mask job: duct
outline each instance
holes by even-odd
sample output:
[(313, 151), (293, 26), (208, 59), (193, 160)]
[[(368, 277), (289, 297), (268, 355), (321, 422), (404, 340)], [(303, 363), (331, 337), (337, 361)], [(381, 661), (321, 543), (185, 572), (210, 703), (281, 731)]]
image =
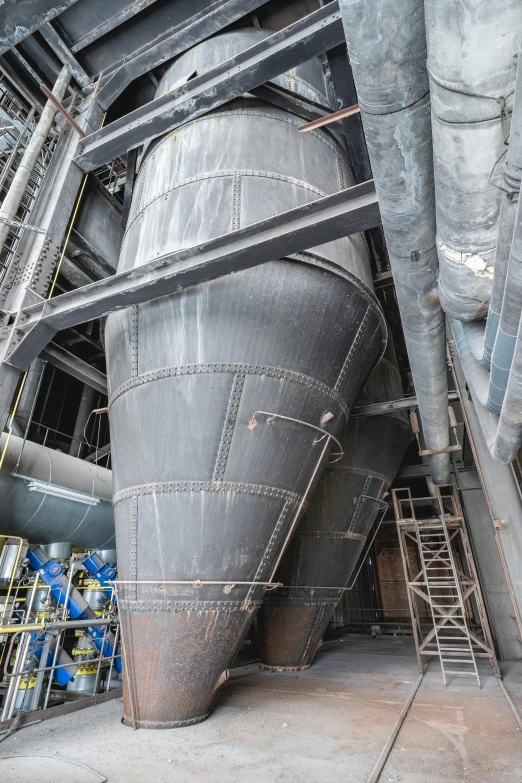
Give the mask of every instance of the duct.
[(492, 454), (495, 459), (503, 463), (510, 463), (516, 458), (522, 443), (522, 319), (519, 324), (514, 353), (499, 421)]
[[(351, 578), (377, 514), (383, 507), (382, 499), (393, 479), (413, 435), (406, 411), (368, 417), (355, 417), (346, 426), (341, 440), (344, 450), (344, 457), (326, 468), (276, 573), (275, 579), (285, 586), (267, 593), (263, 602), (258, 629), (262, 668), (293, 670), (305, 669), (310, 666), (336, 606)], [(368, 404), (399, 398), (402, 393), (402, 384), (396, 365), (383, 358), (371, 375), (359, 399), (359, 404)]]
[[(0, 528), (8, 534), (22, 536), (32, 542), (52, 544), (58, 541), (69, 542), (75, 546), (87, 549), (103, 549), (114, 545), (114, 517), (110, 502), (112, 478), (111, 471), (28, 441), (23, 444), (23, 439), (11, 435), (0, 475), (0, 492), (2, 499), (0, 506)], [(51, 485), (51, 490), (63, 488), (77, 494), (81, 498), (92, 499), (97, 505), (87, 505), (83, 502), (29, 490), (31, 480)], [(0, 454), (5, 446), (8, 433), (3, 433), (0, 439)], [(15, 476), (12, 472), (20, 460)]]
[[(20, 163), (13, 178), (7, 194), (0, 208), (0, 218), (10, 220), (15, 219), (27, 186), (32, 175), (35, 164), (52, 126), (56, 113), (56, 109), (50, 100), (46, 102), (38, 123), (25, 149)], [(64, 67), (60, 73), (53, 89), (53, 94), (60, 102), (63, 98), (70, 78), (69, 71)], [(0, 221), (0, 254), (1, 254), (11, 227), (5, 222)]]
[(513, 361), (500, 417), (488, 411), (487, 406), (490, 378), (487, 370), (473, 355), (461, 323), (452, 319), (451, 326), (459, 354), (466, 381), (472, 393), (478, 418), (482, 431), (483, 438), (491, 454), (496, 461), (507, 464), (515, 460), (522, 443), (522, 419), (520, 401), (522, 397), (522, 329), (519, 328)]
[[(501, 313), (491, 360), (490, 409), (500, 413), (504, 397), (513, 356), (522, 308), (522, 209), (520, 198), (516, 207), (510, 204), (510, 210), (515, 212), (514, 227), (502, 301)], [(517, 80), (513, 117), (508, 154), (522, 164), (522, 67)], [(520, 179), (518, 179), (518, 189), (520, 186)], [(520, 167), (517, 174), (520, 178)]]
[(499, 229), (495, 259), (495, 264), (491, 298), (488, 315), (484, 351), (484, 362), (489, 366), (497, 332), (503, 300), (506, 277), (516, 219), (522, 169), (522, 68), (518, 68), (522, 55), (522, 46), (518, 54), (512, 117), (501, 198)]
[(341, 0), (340, 5), (376, 189), (378, 194), (382, 220), (411, 368), (420, 410), (426, 448), (441, 452), (429, 458), (433, 481), (443, 484), (449, 482), (449, 454), (443, 452), (449, 445), (444, 319), (437, 293), (438, 264), (435, 243), (435, 213), (428, 81), (425, 65), (426, 54), (423, 5), (419, 0)]
[[(385, 342), (385, 324), (372, 292), (366, 248), (361, 236), (354, 235), (316, 248), (109, 315), (105, 324), (119, 583), (118, 599), (128, 672), (124, 682), (124, 722), (135, 727), (166, 728), (197, 724), (209, 715), (214, 694), (252, 621), (301, 507), (330, 450), (329, 439), (315, 429), (337, 436)], [(118, 271), (136, 268), (160, 254), (196, 245), (353, 184), (344, 152), (327, 130), (299, 134), (297, 117), (246, 95), (161, 137), (149, 146), (137, 175)], [(252, 29), (226, 33), (205, 42), (180, 57), (164, 74), (158, 93), (166, 93), (185, 73), (205, 71), (258, 41), (265, 33)], [(277, 83), (305, 97), (326, 105), (324, 77), (320, 61), (312, 61), (277, 79)], [(342, 268), (334, 274), (333, 261)]]
[[(468, 385), (473, 391), (474, 396), (477, 400), (482, 408), (486, 409), (487, 405), (489, 389), (489, 373), (487, 369), (476, 355), (480, 340), (480, 336), (476, 331), (466, 330), (467, 325), (455, 319), (451, 319), (451, 327), (458, 350), (464, 372)], [(495, 417), (488, 413), (494, 423)], [(493, 441), (491, 438), (488, 446), (493, 445)], [(487, 441), (487, 436), (485, 432), (484, 436)], [(481, 328), (484, 329), (483, 323)], [(491, 432), (491, 425), (489, 429)]]
[(517, 53), (522, 25), (522, 6), (518, 0), (506, 0), (493, 4), (483, 0), (463, 0), (457, 7), (449, 1), (425, 0), (428, 59), (430, 82), (437, 220), (437, 246), (440, 268), (439, 287), (441, 306), (452, 318), (468, 321), (485, 318), (491, 295), (499, 219), (500, 193), (492, 181), (496, 166), (504, 151), (508, 129), (505, 120), (512, 104)]
[(15, 420), (19, 427), (23, 435), (32, 418), (33, 412), (46, 363), (43, 359), (37, 358), (31, 364), (28, 371), (21, 394), (17, 409)]

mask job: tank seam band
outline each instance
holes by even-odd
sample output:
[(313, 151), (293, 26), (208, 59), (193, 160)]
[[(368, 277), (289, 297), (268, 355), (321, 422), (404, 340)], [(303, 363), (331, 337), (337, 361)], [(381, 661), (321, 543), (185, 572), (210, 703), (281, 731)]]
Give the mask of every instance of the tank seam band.
[(319, 530), (315, 531), (299, 531), (294, 534), (294, 538), (320, 538), (343, 539), (366, 540), (366, 536), (362, 534), (351, 532), (353, 531), (326, 531)]
[(324, 620), (325, 610), (328, 608), (323, 601), (321, 605), (321, 609), (316, 616), (314, 624), (311, 632), (308, 637), (307, 643), (301, 657), (301, 662), (304, 662), (309, 652), (311, 646), (314, 640), (319, 626)]
[(225, 613), (245, 611), (261, 607), (262, 600), (250, 601), (245, 600), (237, 601), (221, 601), (217, 600), (209, 601), (185, 601), (144, 599), (138, 600), (124, 599), (120, 599), (119, 605), (122, 610), (129, 611), (152, 612), (180, 612), (189, 610), (212, 611), (218, 610)]
[(113, 498), (113, 505), (123, 500), (131, 498), (134, 500), (141, 496), (182, 492), (215, 492), (267, 496), (287, 501), (297, 505), (301, 501), (301, 497), (298, 493), (282, 488), (239, 482), (188, 481), (172, 481), (152, 483), (129, 487), (116, 493)]
[[(327, 196), (329, 194), (308, 183), (286, 175), (281, 175), (274, 172), (248, 169), (236, 170), (231, 170), (226, 169), (201, 173), (177, 182), (167, 189), (156, 195), (147, 202), (142, 205), (138, 204), (139, 210), (131, 216), (125, 230), (122, 241), (122, 245), (136, 220), (142, 216), (149, 206), (167, 196), (171, 193), (185, 186), (198, 182), (218, 178), (230, 178), (234, 180), (238, 177), (254, 177), (271, 179), (286, 182), (314, 193), (320, 198)], [(139, 200), (141, 201), (141, 190)], [(239, 228), (238, 224), (235, 228)]]
[(222, 433), (215, 465), (213, 477), (213, 481), (219, 482), (223, 481), (231, 445), (245, 379), (245, 374), (236, 373), (233, 377), (233, 381)]
[[(286, 116), (276, 115), (269, 111), (265, 111), (241, 108), (221, 111), (218, 108), (179, 126), (163, 136), (157, 144), (153, 147), (153, 151), (155, 151), (172, 136), (195, 124), (207, 121), (216, 117), (237, 116), (241, 115), (246, 116), (257, 116), (275, 120), (281, 122), (298, 127), (302, 124), (302, 120), (294, 115)], [(315, 137), (336, 153), (340, 150), (340, 146), (336, 149), (323, 132), (312, 130), (306, 135)], [(282, 108), (281, 111), (287, 113)]]
[(309, 376), (289, 370), (263, 365), (252, 365), (241, 363), (226, 363), (211, 362), (176, 365), (147, 372), (130, 379), (119, 386), (110, 397), (108, 405), (109, 410), (117, 398), (132, 389), (150, 382), (171, 377), (177, 377), (196, 374), (217, 374), (232, 373), (236, 374), (266, 376), (299, 383), (310, 389), (318, 391), (330, 397), (341, 409), (348, 420), (349, 414), (348, 407), (339, 393), (322, 382)]
[(334, 388), (336, 392), (343, 384), (351, 363), (352, 356), (361, 340), (371, 312), (371, 307), (368, 305), (351, 346), (342, 367), (335, 385)]
[[(292, 502), (288, 497), (285, 501), (277, 522), (274, 528), (254, 577), (254, 581), (260, 581), (264, 575), (264, 569), (268, 564), (269, 560), (272, 555), (274, 548), (282, 527), (286, 520), (288, 512), (292, 505)], [(250, 600), (255, 589), (255, 585), (251, 585), (247, 594), (246, 601)]]

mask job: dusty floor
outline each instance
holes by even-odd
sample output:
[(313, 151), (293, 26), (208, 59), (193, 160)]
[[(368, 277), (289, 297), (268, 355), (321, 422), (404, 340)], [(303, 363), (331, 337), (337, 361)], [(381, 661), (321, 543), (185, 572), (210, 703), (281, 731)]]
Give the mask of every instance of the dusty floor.
[[(165, 731), (133, 731), (121, 724), (121, 704), (118, 700), (21, 730), (0, 745), (0, 783), (96, 783), (104, 775), (109, 783), (334, 783), (366, 783), (374, 765), (417, 676), (413, 646), (410, 639), (383, 637), (374, 640), (359, 636), (347, 636), (343, 639), (325, 644), (311, 670), (297, 674), (268, 673), (253, 665), (235, 669), (221, 690), (213, 714), (205, 723), (184, 729)], [(482, 689), (470, 678), (456, 678), (444, 689), (438, 664), (432, 663), (407, 716), (379, 781), (388, 783), (522, 783), (522, 734), (486, 662), (481, 663)], [(522, 711), (522, 664), (506, 666), (505, 684), (518, 708)], [(61, 758), (86, 763), (100, 775), (66, 764)], [(18, 754), (50, 755), (56, 758), (4, 759)]]

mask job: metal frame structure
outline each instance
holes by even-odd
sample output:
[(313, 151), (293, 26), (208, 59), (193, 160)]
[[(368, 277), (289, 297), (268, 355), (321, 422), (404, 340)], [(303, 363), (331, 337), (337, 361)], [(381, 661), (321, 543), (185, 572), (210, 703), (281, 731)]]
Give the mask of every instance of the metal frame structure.
[[(65, 63), (82, 89), (75, 101), (85, 100), (75, 121), (88, 133), (73, 152), (79, 138), (72, 128), (61, 134), (59, 159), (49, 177), (46, 210), (36, 209), (34, 220), (44, 233), (35, 238), (24, 238), (9, 283), (20, 278), (26, 280), (25, 289), (4, 294), (2, 305), (9, 316), (7, 325), (0, 331), (0, 386), (4, 386), (7, 398), (17, 382), (17, 371), (23, 371), (46, 347), (56, 332), (98, 318), (113, 311), (240, 270), (313, 247), (320, 243), (381, 225), (377, 198), (372, 180), (204, 244), (156, 260), (131, 273), (116, 274), (45, 301), (51, 281), (64, 260), (67, 269), (75, 257), (64, 258), (66, 240), (77, 241), (71, 218), (77, 196), (83, 191), (82, 172), (93, 171), (179, 125), (205, 113), (250, 90), (261, 91), (265, 100), (286, 107), (307, 121), (325, 115), (317, 106), (265, 82), (317, 55), (342, 48), (344, 37), (340, 13), (336, 0), (267, 37), (255, 46), (204, 74), (196, 76), (174, 92), (146, 104), (99, 130), (101, 111), (111, 105), (126, 84), (175, 55), (255, 10), (264, 3), (242, 0), (228, 0), (188, 15), (186, 20), (153, 40), (155, 44), (130, 53), (119, 66), (110, 67), (98, 84), (84, 84), (88, 65), (77, 57), (101, 36), (115, 34), (151, 3), (134, 3), (130, 12), (106, 21), (82, 39), (69, 44), (61, 27), (61, 16), (50, 25), (48, 16), (40, 21), (41, 33), (59, 61)], [(88, 383), (85, 368), (78, 372), (78, 363), (61, 356), (61, 368), (68, 370), (75, 364), (72, 374)], [(124, 209), (129, 207), (134, 172), (127, 177)], [(16, 17), (17, 9), (9, 7), (9, 17)], [(95, 388), (101, 389), (100, 378), (94, 378)], [(9, 404), (3, 399), (2, 419)], [(60, 14), (69, 4), (63, 3), (56, 13)], [(25, 43), (31, 38), (29, 29), (25, 32)], [(56, 168), (61, 168), (65, 175), (57, 176)], [(70, 111), (71, 99), (64, 101)]]
[[(456, 485), (434, 486), (434, 496), (413, 499), (409, 488), (392, 490), (393, 505), (396, 519), (419, 669), (423, 673), (425, 661), (432, 657), (439, 657), (445, 685), (447, 674), (472, 675), (480, 682), (475, 658), (480, 657), (488, 658), (497, 677), (500, 677), (493, 641)], [(422, 627), (418, 603), (420, 598), (429, 608), (434, 625), (427, 634)], [(483, 639), (470, 629), (469, 622), (472, 604), (476, 612)], [(434, 512), (430, 518), (417, 518), (415, 505), (431, 505)], [(461, 666), (470, 665), (471, 669), (447, 669), (447, 664), (457, 663)], [(414, 543), (415, 562), (408, 551)], [(457, 552), (462, 563), (462, 569), (458, 566)]]

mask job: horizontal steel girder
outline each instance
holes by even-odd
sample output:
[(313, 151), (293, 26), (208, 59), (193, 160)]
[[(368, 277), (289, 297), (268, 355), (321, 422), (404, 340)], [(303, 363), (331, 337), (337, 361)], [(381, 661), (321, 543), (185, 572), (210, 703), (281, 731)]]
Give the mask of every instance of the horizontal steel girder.
[[(365, 230), (380, 224), (380, 213), (373, 181), (369, 181), (196, 246), (162, 256), (140, 267), (123, 272), (21, 310), (12, 336), (12, 326), (0, 333), (0, 337), (8, 345), (4, 362), (22, 371), (40, 354), (56, 332), (105, 315), (111, 312), (177, 292), (193, 286), (294, 254), (329, 241)], [(327, 266), (333, 274), (348, 274), (333, 263)]]
[(338, 4), (334, 2), (276, 33), (229, 60), (190, 81), (178, 90), (157, 98), (82, 140), (79, 144), (75, 161), (82, 170), (87, 172), (189, 121), (210, 111), (343, 42), (344, 36)]
[(49, 21), (74, 4), (78, 0), (4, 0), (1, 6), (0, 41), (0, 55), (16, 45)]
[(41, 358), (47, 361), (55, 367), (65, 372), (69, 375), (79, 380), (103, 394), (107, 394), (107, 380), (106, 375), (61, 347), (51, 342), (40, 354)]
[[(407, 409), (414, 407), (418, 407), (418, 403), (416, 395), (411, 397), (399, 399), (391, 401), (371, 404), (355, 407), (352, 413), (352, 418), (356, 417), (380, 415), (390, 412)], [(457, 392), (448, 392), (448, 402), (460, 399)]]
[[(153, 37), (150, 42), (129, 54), (118, 66), (102, 76), (99, 92), (97, 94), (97, 101), (104, 109), (108, 108), (131, 82), (183, 52), (210, 36), (219, 32), (237, 20), (254, 11), (266, 2), (266, 0), (218, 0), (176, 26)], [(73, 52), (77, 51), (85, 45), (84, 40), (91, 43), (92, 37), (87, 36), (83, 41), (71, 47)], [(139, 11), (144, 4), (149, 5), (151, 0), (141, 0)]]

